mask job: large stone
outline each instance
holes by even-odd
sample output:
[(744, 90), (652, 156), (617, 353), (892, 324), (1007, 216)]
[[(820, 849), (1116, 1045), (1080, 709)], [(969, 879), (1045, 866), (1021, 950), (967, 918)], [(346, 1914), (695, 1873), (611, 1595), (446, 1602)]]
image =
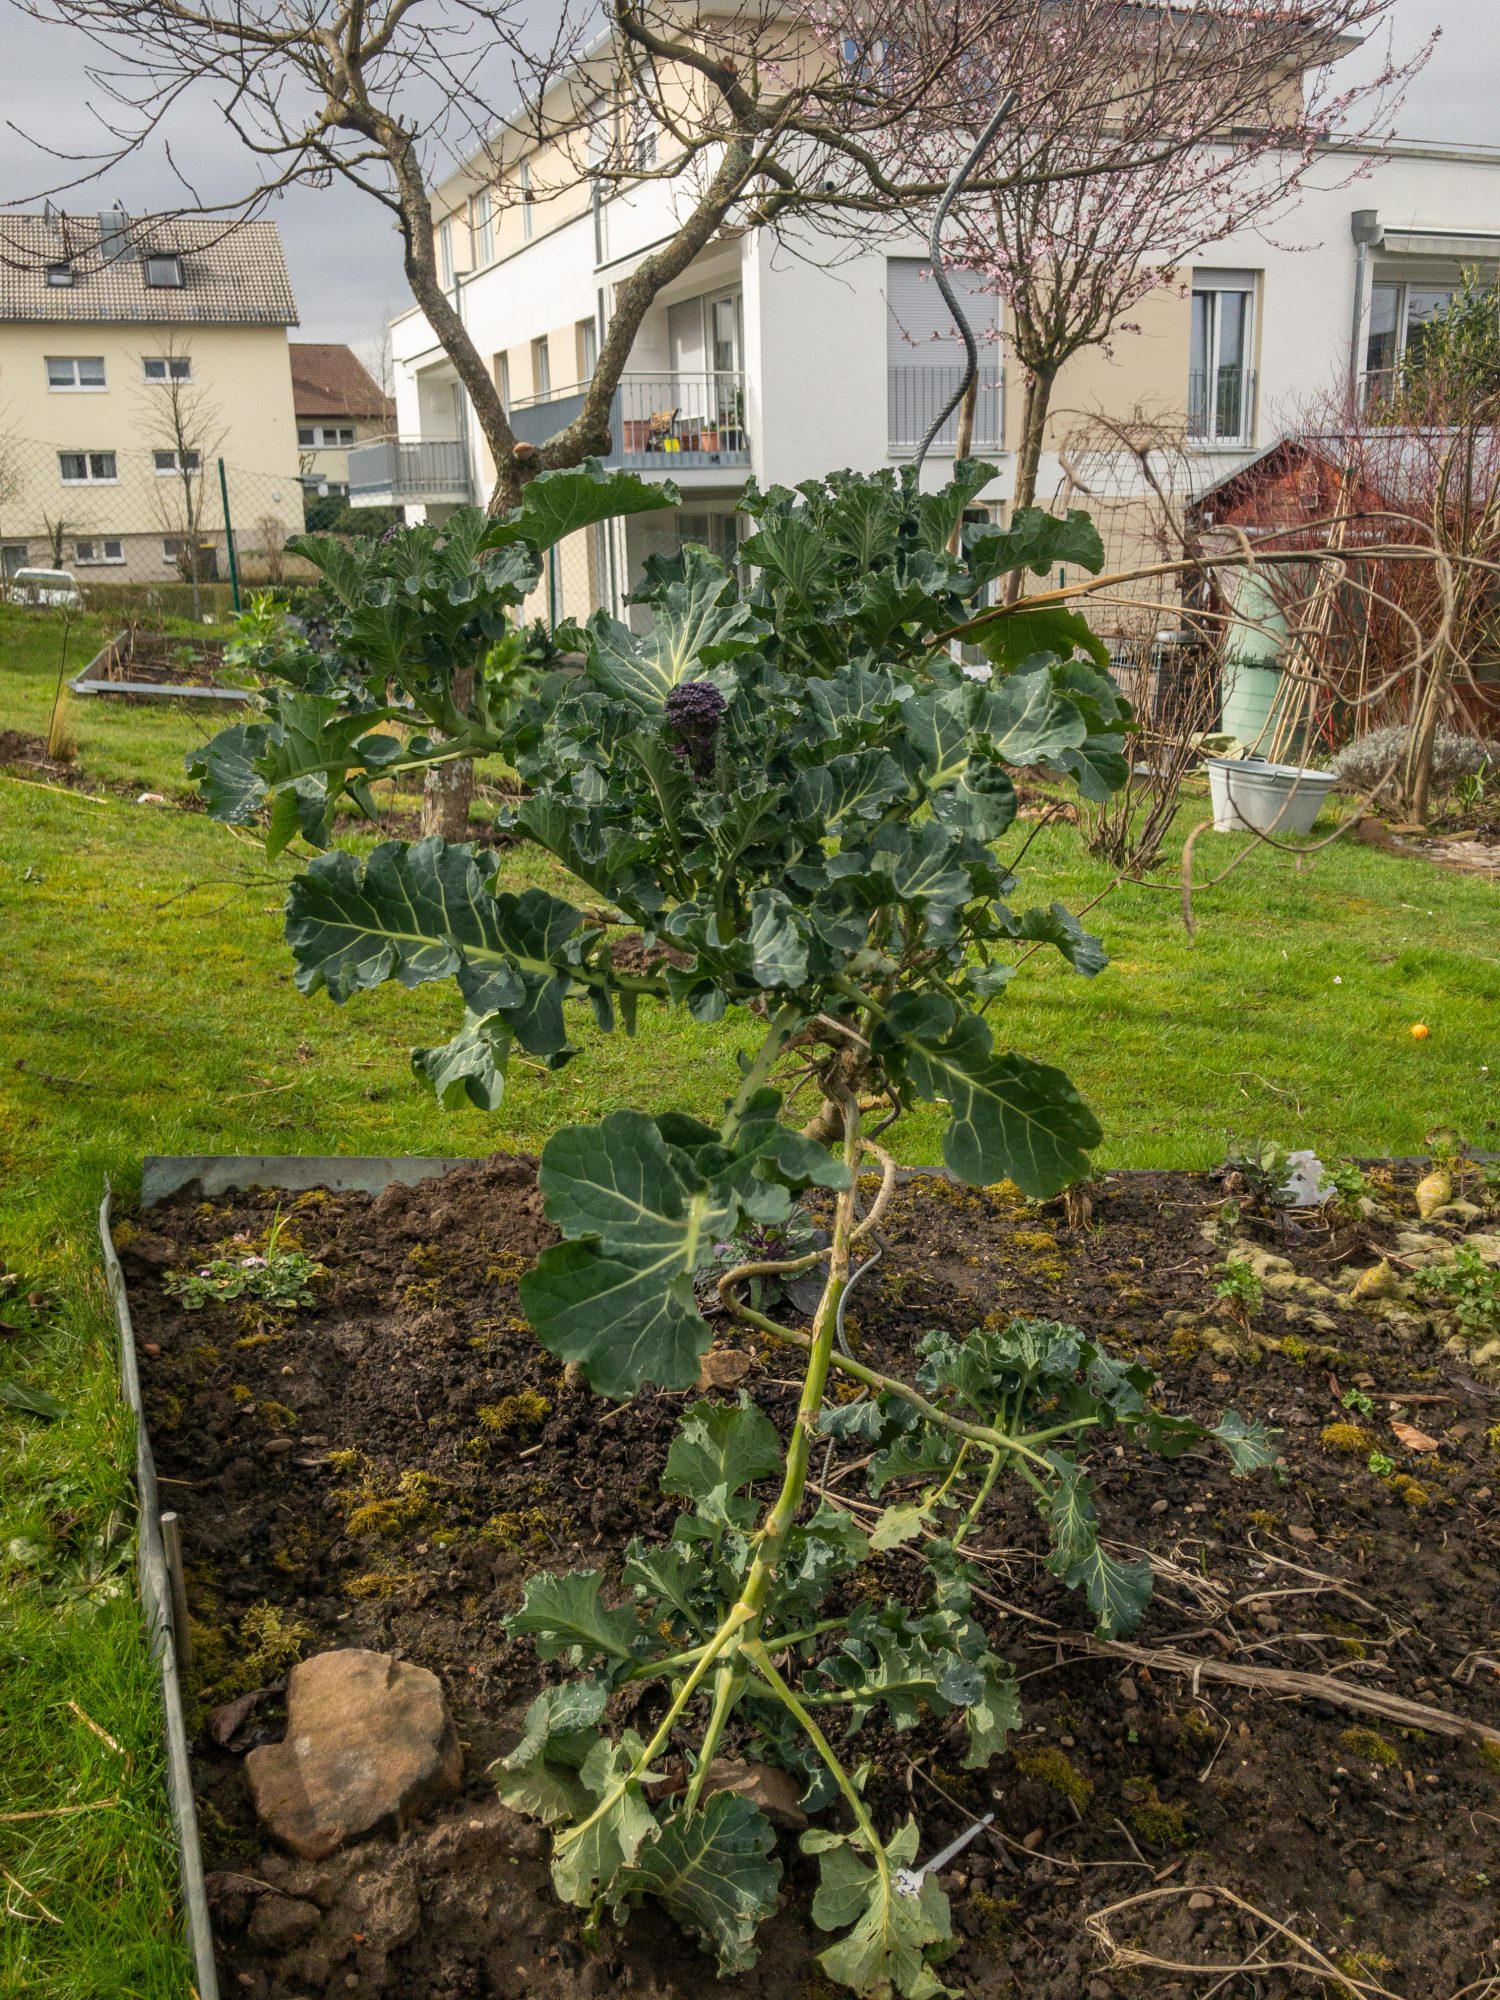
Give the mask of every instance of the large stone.
[(348, 1649), (317, 1655), (293, 1667), (287, 1688), (287, 1732), (283, 1742), (251, 1750), (245, 1762), (255, 1812), (272, 1836), (297, 1855), (315, 1861), (378, 1829), (403, 1827), (459, 1792), (463, 1756), (439, 1682), (428, 1670), (370, 1650)]

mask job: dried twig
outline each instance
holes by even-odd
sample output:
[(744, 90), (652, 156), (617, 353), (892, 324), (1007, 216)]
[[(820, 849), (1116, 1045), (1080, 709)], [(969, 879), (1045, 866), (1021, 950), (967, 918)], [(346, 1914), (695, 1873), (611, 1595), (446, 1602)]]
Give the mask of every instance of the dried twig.
[(85, 1803), (10, 1812), (0, 1812), (0, 1823), (12, 1824), (73, 1815), (98, 1810), (115, 1808), (122, 1802), (117, 1794), (101, 1800)]

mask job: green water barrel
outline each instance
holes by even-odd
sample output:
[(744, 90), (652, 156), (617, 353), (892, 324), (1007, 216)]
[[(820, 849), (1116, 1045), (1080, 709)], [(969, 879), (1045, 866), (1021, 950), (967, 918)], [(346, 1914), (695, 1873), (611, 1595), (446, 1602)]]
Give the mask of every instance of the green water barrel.
[(1233, 615), (1225, 628), (1220, 682), (1222, 730), (1268, 755), (1275, 728), (1274, 718), (1283, 694), (1280, 662), (1287, 640), (1285, 615), (1276, 603), (1267, 580), (1249, 570), (1237, 576), (1233, 591)]

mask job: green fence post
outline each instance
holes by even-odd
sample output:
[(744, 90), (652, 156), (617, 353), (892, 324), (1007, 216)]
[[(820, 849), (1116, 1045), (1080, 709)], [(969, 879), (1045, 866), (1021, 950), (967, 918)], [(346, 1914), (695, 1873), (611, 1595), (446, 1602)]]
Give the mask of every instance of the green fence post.
[(237, 616), (241, 609), (241, 603), (236, 551), (230, 513), (225, 463), (221, 455), (217, 460), (232, 597), (233, 609)]

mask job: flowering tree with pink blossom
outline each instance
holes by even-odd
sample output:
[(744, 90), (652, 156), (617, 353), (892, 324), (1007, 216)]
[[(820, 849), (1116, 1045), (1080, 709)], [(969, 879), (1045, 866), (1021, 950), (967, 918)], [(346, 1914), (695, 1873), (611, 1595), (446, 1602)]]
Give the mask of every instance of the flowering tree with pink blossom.
[[(1001, 336), (1026, 376), (1014, 502), (1033, 502), (1050, 406), (1059, 374), (1072, 357), (1132, 330), (1130, 316), (1151, 292), (1177, 283), (1185, 260), (1251, 225), (1273, 225), (1313, 178), (1324, 187), (1357, 177), (1370, 150), (1387, 140), (1405, 83), (1429, 56), (1433, 37), (1405, 61), (1388, 55), (1368, 81), (1346, 86), (1335, 75), (1339, 57), (1388, 26), (1395, 0), (1210, 0), (1170, 9), (1128, 0), (1040, 0), (996, 20), (961, 66), (966, 105), (952, 124), (904, 126), (901, 139), (916, 155), (950, 156), (957, 135), (977, 135), (1004, 92), (1015, 92), (1013, 111), (986, 155), (983, 183), (954, 209), (950, 259), (992, 280), (1002, 308)], [(846, 41), (846, 63), (870, 65), (870, 48)]]

